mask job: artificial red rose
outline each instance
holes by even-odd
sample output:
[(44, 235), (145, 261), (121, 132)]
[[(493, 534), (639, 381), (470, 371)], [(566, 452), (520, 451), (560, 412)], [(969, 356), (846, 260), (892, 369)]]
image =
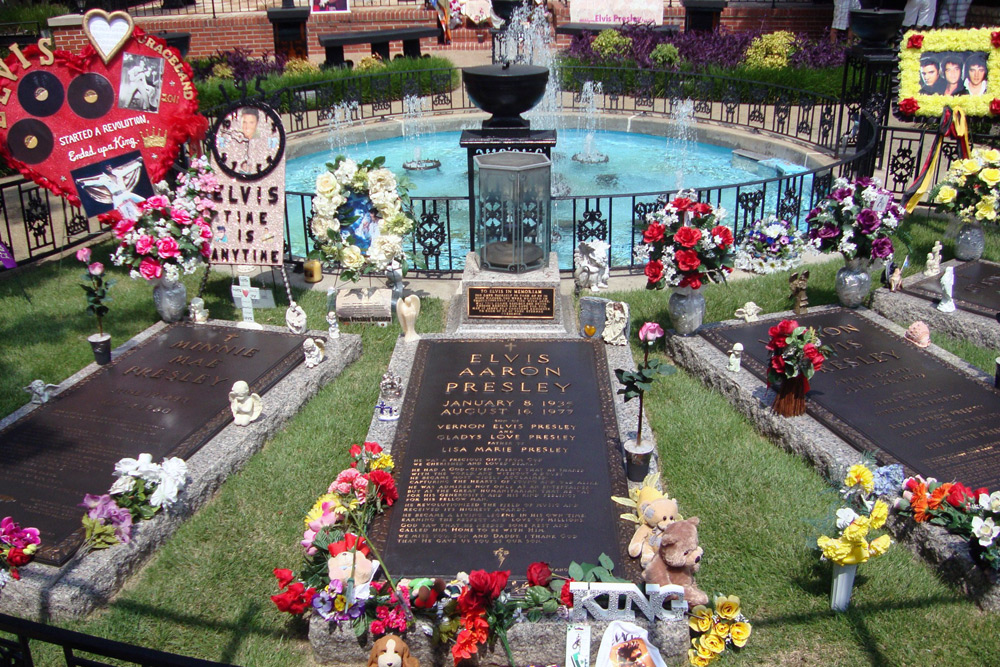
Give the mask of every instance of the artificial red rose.
[(211, 255), (211, 245), (209, 241), (204, 241), (201, 246), (200, 250), (200, 254), (207, 260)]
[(488, 602), (497, 598), (506, 586), (509, 578), (510, 571), (501, 571), (487, 572), (484, 570), (475, 570), (469, 573), (469, 587), (474, 594)]
[(734, 243), (734, 239), (732, 233), (729, 228), (721, 225), (714, 227), (711, 231), (711, 235), (713, 239), (717, 237), (721, 239), (720, 246), (723, 247), (729, 247)]
[(573, 596), (570, 590), (570, 585), (575, 579), (570, 578), (565, 581), (560, 593), (560, 600), (562, 604), (569, 608), (573, 608)]
[(98, 219), (101, 224), (112, 226), (123, 220), (122, 214), (116, 210), (112, 210), (98, 215)]
[(775, 372), (779, 374), (784, 374), (785, 370), (785, 365), (783, 357), (779, 354), (774, 354), (776, 355), (772, 355), (770, 365)]
[(700, 273), (691, 273), (683, 277), (679, 284), (680, 287), (689, 287), (696, 290), (702, 286), (701, 275)]
[(527, 569), (527, 579), (529, 586), (548, 586), (552, 579), (552, 572), (549, 564), (542, 562), (536, 562), (529, 565)]
[(675, 254), (675, 260), (679, 270), (686, 273), (689, 272), (694, 271), (700, 266), (701, 261), (696, 252), (692, 250), (678, 250)]
[(483, 611), (485, 603), (467, 586), (462, 591), (457, 600), (457, 606), (460, 613), (464, 615), (467, 614), (479, 613)]
[(811, 363), (815, 371), (821, 370), (823, 362), (825, 359), (824, 355), (818, 350), (814, 344), (810, 343), (803, 346), (803, 354)]
[(691, 205), (689, 211), (696, 217), (698, 217), (710, 214), (714, 211), (710, 204), (701, 202), (698, 202)]
[(990, 495), (990, 493), (986, 487), (979, 487), (973, 491), (973, 495), (977, 498), (982, 495)]
[(383, 450), (381, 446), (377, 443), (373, 442), (364, 442), (364, 448), (366, 452), (373, 455), (377, 455), (381, 454)]
[(645, 243), (656, 243), (663, 240), (665, 233), (665, 226), (658, 223), (651, 223), (643, 233), (643, 239)]
[(899, 109), (901, 113), (908, 115), (914, 115), (920, 107), (915, 98), (910, 97), (902, 100), (899, 104)]
[(17, 567), (27, 565), (32, 559), (31, 555), (24, 553), (23, 549), (18, 547), (13, 547), (7, 552), (6, 559), (10, 566)]
[(340, 553), (348, 551), (356, 551), (361, 553), (366, 556), (370, 555), (370, 550), (364, 538), (350, 533), (346, 533), (343, 539), (328, 545), (328, 551), (332, 557)]
[(797, 320), (783, 320), (777, 325), (768, 329), (768, 334), (771, 339), (770, 345), (775, 346), (767, 349), (784, 348), (787, 344), (786, 338), (791, 335), (798, 326)]
[(658, 284), (663, 278), (663, 264), (658, 260), (651, 260), (645, 267), (644, 272), (650, 285)]
[(990, 103), (989, 109), (991, 114), (996, 115), (1000, 115), (1000, 98), (994, 98)]
[(921, 49), (924, 39), (924, 35), (920, 34), (916, 34), (910, 36), (907, 42), (907, 48), (916, 49)]
[(678, 197), (671, 201), (671, 205), (678, 211), (685, 211), (689, 209), (694, 202), (690, 198), (682, 197)]
[(1000, 31), (996, 31), (991, 33), (991, 43), (994, 48), (1000, 48)]
[(362, 451), (361, 447), (354, 443), (350, 448), (349, 453), (351, 457), (356, 458), (360, 455)]
[(292, 570), (275, 568), (273, 572), (278, 581), (279, 589), (283, 589), (293, 580), (293, 575)]
[(673, 239), (675, 243), (686, 248), (692, 248), (702, 239), (702, 233), (700, 229), (686, 226), (682, 226), (674, 235)]
[(952, 486), (946, 498), (948, 503), (955, 507), (962, 507), (970, 502), (975, 502), (976, 496), (973, 495), (972, 489), (960, 483), (956, 482)]
[(383, 500), (387, 506), (391, 506), (398, 498), (398, 492), (392, 475), (383, 470), (374, 470), (368, 474), (369, 481), (374, 485), (376, 494)]
[(316, 592), (315, 588), (305, 589), (304, 584), (297, 582), (290, 585), (286, 591), (280, 594), (271, 596), (272, 601), (275, 603), (279, 610), (296, 615), (302, 614), (309, 607)]

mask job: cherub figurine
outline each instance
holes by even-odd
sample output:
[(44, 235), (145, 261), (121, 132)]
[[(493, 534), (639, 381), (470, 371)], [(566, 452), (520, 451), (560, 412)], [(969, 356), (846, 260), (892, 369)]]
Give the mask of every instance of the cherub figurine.
[(262, 398), (256, 393), (251, 393), (247, 382), (241, 380), (235, 382), (229, 395), (230, 402), (235, 424), (239, 426), (245, 426), (259, 417), (262, 412)]
[(189, 315), (192, 322), (199, 323), (205, 323), (209, 318), (209, 313), (205, 307), (204, 300), (199, 297), (193, 297), (189, 305)]
[(52, 391), (59, 388), (59, 384), (46, 384), (42, 379), (37, 379), (32, 381), (29, 385), (22, 389), (32, 395), (31, 396), (30, 402), (34, 404), (42, 404), (46, 403), (50, 400)]
[(902, 283), (902, 268), (898, 266), (895, 266), (891, 274), (889, 280), (889, 288), (891, 292), (898, 292)]
[(305, 312), (296, 302), (292, 301), (286, 312), (286, 325), (291, 332), (295, 334), (303, 334), (306, 330), (306, 322), (307, 318)]
[(792, 300), (793, 304), (793, 309), (796, 315), (800, 316), (806, 313), (808, 305), (807, 289), (810, 272), (807, 270), (800, 273), (794, 273), (790, 276), (789, 281), (791, 292), (788, 298)]
[(340, 334), (339, 327), (339, 321), (335, 311), (329, 311), (326, 317), (329, 326), (328, 331), (328, 338), (331, 340), (339, 338)]
[(307, 338), (302, 345), (305, 358), (305, 366), (312, 369), (325, 359), (325, 343), (320, 339)]
[(728, 372), (738, 373), (741, 369), (741, 359), (744, 347), (741, 343), (737, 342), (732, 346), (729, 357)]
[(931, 277), (939, 274), (941, 270), (941, 255), (942, 245), (940, 241), (936, 240), (931, 251), (927, 255), (924, 275)]
[(758, 321), (758, 315), (762, 312), (762, 308), (752, 301), (747, 301), (744, 306), (736, 310), (734, 314), (736, 318), (742, 318), (746, 323)]

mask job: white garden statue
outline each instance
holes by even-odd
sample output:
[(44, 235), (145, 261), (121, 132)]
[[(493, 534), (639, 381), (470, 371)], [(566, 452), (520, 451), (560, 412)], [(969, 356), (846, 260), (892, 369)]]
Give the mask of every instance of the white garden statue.
[(235, 424), (239, 426), (246, 426), (260, 416), (262, 412), (262, 398), (256, 393), (251, 393), (247, 382), (241, 380), (235, 382), (229, 395), (230, 404)]
[(954, 276), (954, 267), (950, 266), (945, 268), (944, 272), (939, 280), (942, 293), (941, 299), (936, 308), (941, 312), (950, 313), (956, 310), (953, 298)]
[(736, 310), (734, 314), (736, 318), (742, 318), (746, 323), (758, 321), (758, 315), (762, 312), (762, 308), (752, 301), (747, 301), (744, 306)]
[(50, 400), (52, 391), (59, 388), (59, 384), (47, 384), (41, 379), (32, 380), (29, 385), (22, 389), (31, 395), (30, 402), (34, 404), (42, 404), (46, 403)]
[(303, 334), (306, 330), (307, 317), (305, 311), (296, 302), (292, 301), (286, 312), (285, 318), (286, 320), (286, 325), (291, 332), (295, 334)]
[(336, 339), (340, 337), (339, 322), (337, 315), (335, 311), (329, 311), (325, 320), (328, 322), (328, 338), (331, 340)]
[(189, 315), (192, 322), (199, 323), (204, 323), (208, 321), (209, 317), (209, 313), (205, 307), (204, 300), (200, 297), (193, 297), (189, 305)]
[(942, 245), (940, 241), (935, 241), (931, 252), (928, 253), (925, 266), (924, 275), (929, 276), (937, 276), (941, 271), (941, 255)]
[(741, 359), (744, 347), (741, 343), (737, 342), (732, 346), (729, 357), (728, 372), (738, 373), (741, 369)]
[(574, 255), (575, 267), (574, 275), (577, 290), (589, 289), (595, 292), (608, 287), (609, 272), (608, 261), (609, 244), (599, 240), (580, 242)]
[(396, 303), (396, 311), (397, 319), (401, 326), (405, 342), (413, 342), (418, 341), (420, 337), (415, 330), (415, 324), (420, 312), (421, 306), (420, 298), (416, 294), (412, 294), (404, 298), (399, 298)]
[(302, 345), (305, 358), (305, 366), (312, 369), (325, 359), (325, 344), (323, 340), (319, 339), (307, 338)]

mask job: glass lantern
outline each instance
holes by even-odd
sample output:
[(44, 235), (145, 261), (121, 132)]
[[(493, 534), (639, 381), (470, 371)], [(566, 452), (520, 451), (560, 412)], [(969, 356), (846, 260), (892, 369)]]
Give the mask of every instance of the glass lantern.
[(550, 199), (551, 195), (551, 160), (542, 154), (507, 151), (475, 156), (474, 160), (479, 171), (478, 215), (476, 221), (475, 238), (482, 269), (512, 273), (523, 273), (547, 266), (551, 245)]

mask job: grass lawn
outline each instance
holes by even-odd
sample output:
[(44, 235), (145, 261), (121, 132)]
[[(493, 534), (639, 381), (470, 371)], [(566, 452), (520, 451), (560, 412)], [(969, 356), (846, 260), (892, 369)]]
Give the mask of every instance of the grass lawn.
[[(850, 610), (840, 615), (829, 611), (830, 567), (819, 562), (808, 520), (823, 517), (831, 506), (830, 485), (805, 462), (769, 443), (719, 395), (705, 389), (697, 378), (681, 372), (658, 381), (645, 404), (660, 446), (666, 489), (679, 500), (683, 514), (699, 516), (704, 557), (698, 582), (705, 591), (739, 595), (755, 630), (743, 652), (722, 656), (727, 665), (1000, 664), (1000, 615), (981, 612), (904, 548), (893, 547), (887, 555), (860, 567)], [(104, 611), (65, 627), (203, 658), (249, 665), (311, 664), (305, 623), (278, 612), (267, 597), (275, 591), (273, 567), (298, 567), (302, 515), (346, 462), (346, 447), (364, 438), (379, 384), (399, 329), (345, 326), (344, 331), (363, 335), (363, 357), (317, 395), (240, 473), (229, 479), (216, 497), (188, 521)], [(26, 401), (19, 389), (36, 376), (55, 382), (83, 365), (91, 354), (83, 338), (95, 327), (83, 310), (82, 290), (74, 286), (81, 265), (71, 259), (34, 269), (20, 276), (35, 305), (29, 308), (14, 280), (0, 281), (0, 402), (5, 413)], [(769, 312), (787, 309), (787, 273), (706, 288), (709, 321), (729, 318), (737, 307), (752, 299)], [(116, 288), (108, 324), (118, 342), (156, 321), (148, 286), (123, 279)], [(665, 292), (632, 292), (613, 295), (630, 302), (635, 324), (653, 319), (667, 324)], [(833, 278), (840, 261), (811, 266), (809, 297), (813, 305), (834, 302)], [(214, 317), (237, 318), (228, 294), (230, 276), (214, 273), (206, 300)], [(914, 272), (942, 230), (938, 222), (922, 221), (912, 229)], [(935, 342), (991, 372), (995, 352), (936, 337)], [(426, 300), (417, 330), (443, 330), (444, 308), (440, 301)], [(296, 296), (314, 325), (324, 322), (325, 294), (312, 292)], [(259, 314), (261, 322), (283, 322), (283, 307)], [(987, 258), (1000, 260), (1000, 244), (988, 235)], [(56, 661), (56, 652), (42, 652), (39, 665)]]

